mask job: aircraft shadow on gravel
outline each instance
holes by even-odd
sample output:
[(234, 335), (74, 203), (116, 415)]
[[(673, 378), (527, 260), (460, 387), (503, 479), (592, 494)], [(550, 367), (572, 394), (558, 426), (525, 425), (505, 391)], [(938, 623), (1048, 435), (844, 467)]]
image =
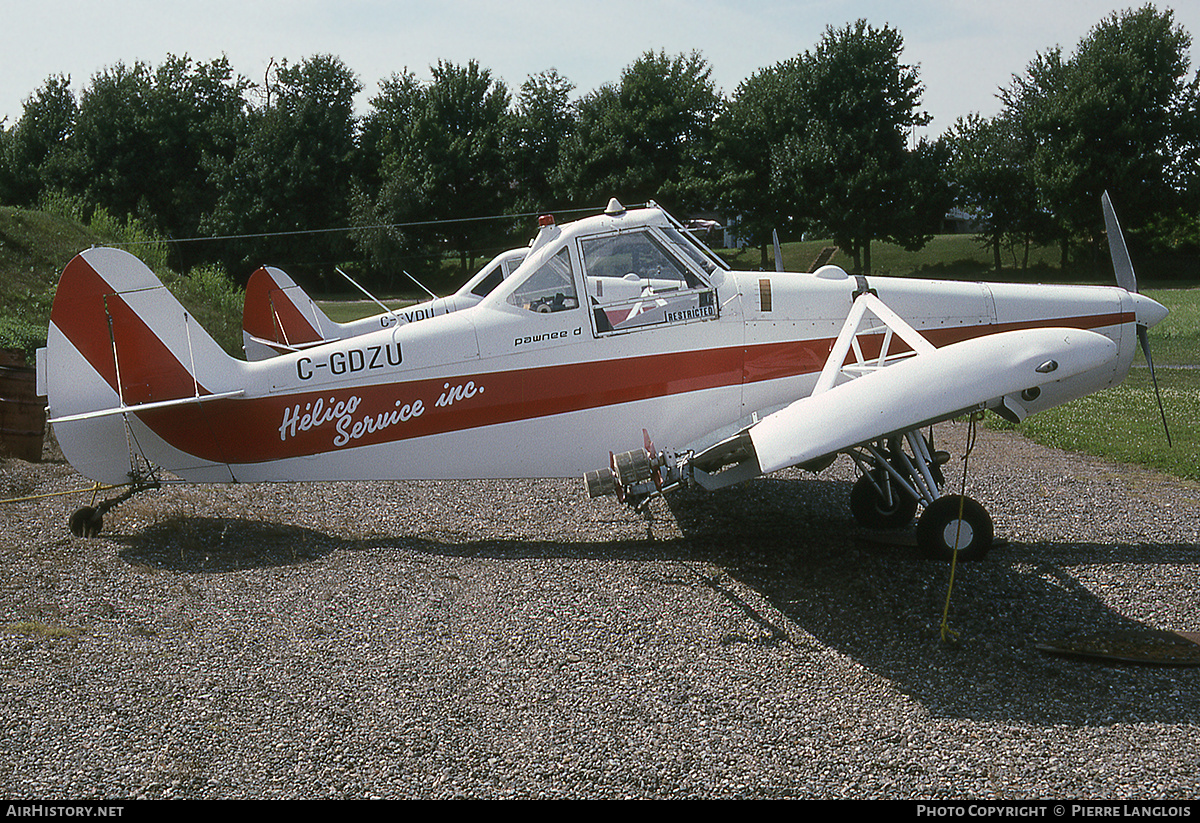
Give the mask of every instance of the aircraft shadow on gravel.
[[(388, 547), (437, 555), (504, 559), (565, 557), (682, 562), (689, 568), (688, 582), (711, 588), (749, 621), (746, 631), (714, 639), (720, 645), (752, 643), (803, 656), (814, 642), (847, 656), (918, 702), (935, 716), (1048, 724), (1200, 723), (1200, 685), (1191, 666), (1118, 663), (1046, 653), (1039, 644), (1072, 644), (1094, 649), (1096, 640), (1145, 647), (1160, 644), (1165, 633), (1114, 611), (1070, 573), (1071, 564), (1138, 563), (1149, 567), (1193, 562), (1200, 549), (1197, 545), (1138, 545), (1134, 559), (1130, 549), (1089, 543), (1001, 543), (982, 561), (956, 565), (947, 622), (958, 642), (943, 641), (940, 630), (950, 579), (950, 564), (924, 559), (907, 533), (883, 536), (854, 527), (845, 504), (848, 483), (763, 477), (753, 483), (715, 493), (684, 493), (673, 496), (648, 525), (647, 538), (582, 543), (548, 533), (545, 539), (402, 536), (353, 539), (292, 525), (229, 518), (175, 517), (129, 535), (108, 535), (125, 546), (120, 553), (126, 561), (187, 573), (215, 573), (312, 562), (335, 552)], [(780, 614), (765, 613), (739, 594), (724, 575), (752, 589)], [(677, 525), (682, 536), (650, 537)], [(716, 566), (725, 574), (712, 575), (695, 564)]]
[[(1129, 722), (1191, 723), (1200, 720), (1200, 684), (1195, 666), (1123, 663), (1092, 656), (1090, 652), (1147, 652), (1161, 659), (1200, 661), (1200, 647), (1115, 611), (1070, 572), (1074, 564), (1132, 563), (1148, 567), (1196, 562), (1200, 545), (1138, 545), (1136, 549), (1091, 543), (1004, 543), (1002, 534), (986, 560), (956, 565), (952, 589), (949, 564), (922, 558), (909, 531), (883, 535), (855, 528), (844, 506), (844, 484), (764, 479), (719, 495), (679, 497), (671, 508), (689, 545), (761, 595), (800, 629), (884, 678), (939, 717), (1092, 725)], [(804, 644), (746, 606), (749, 615), (766, 628), (758, 642)], [(944, 642), (940, 627), (949, 593), (948, 625), (958, 639)], [(1062, 655), (1040, 649), (1046, 645), (1087, 653)]]

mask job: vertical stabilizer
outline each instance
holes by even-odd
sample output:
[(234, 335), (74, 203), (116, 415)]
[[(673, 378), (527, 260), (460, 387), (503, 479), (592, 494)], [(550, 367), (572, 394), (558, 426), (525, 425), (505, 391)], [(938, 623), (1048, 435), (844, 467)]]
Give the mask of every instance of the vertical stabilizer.
[(243, 345), (248, 360), (261, 360), (328, 340), (341, 338), (342, 334), (339, 325), (328, 318), (307, 293), (283, 271), (273, 267), (262, 267), (254, 272), (247, 283), (243, 315)]
[(158, 465), (168, 456), (172, 465), (189, 465), (164, 452), (172, 449), (143, 428), (140, 443), (138, 423), (129, 410), (162, 409), (235, 393), (241, 389), (239, 363), (228, 356), (141, 261), (125, 251), (95, 247), (76, 256), (62, 273), (53, 306), (43, 364), (50, 419), (65, 456), (81, 473), (105, 483), (125, 482), (139, 458), (146, 457)]

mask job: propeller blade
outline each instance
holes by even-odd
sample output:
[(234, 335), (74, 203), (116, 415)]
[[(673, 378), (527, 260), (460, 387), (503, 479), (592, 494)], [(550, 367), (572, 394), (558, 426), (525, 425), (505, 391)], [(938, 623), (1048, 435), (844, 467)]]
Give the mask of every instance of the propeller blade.
[(1157, 381), (1149, 343), (1148, 331), (1144, 326), (1138, 325), (1137, 330), (1139, 341), (1146, 359), (1155, 392), (1161, 419), (1163, 424), (1168, 446), (1172, 447), (1172, 443), (1160, 390)]
[[(1116, 278), (1119, 286), (1132, 294), (1138, 294), (1136, 277), (1128, 251), (1108, 193), (1105, 191), (1101, 196), (1110, 253)], [(1137, 323), (1136, 328), (1139, 341), (1149, 369), (1168, 446), (1171, 447), (1172, 443), (1161, 394), (1157, 380), (1152, 358), (1147, 327)]]
[(1102, 203), (1110, 253), (1118, 285), (1131, 293), (1138, 293), (1136, 277), (1128, 251), (1108, 193), (1104, 192), (1102, 196)]
[(775, 270), (778, 272), (784, 272), (784, 267), (780, 243), (777, 232), (778, 231), (773, 229), (772, 234), (775, 263)]

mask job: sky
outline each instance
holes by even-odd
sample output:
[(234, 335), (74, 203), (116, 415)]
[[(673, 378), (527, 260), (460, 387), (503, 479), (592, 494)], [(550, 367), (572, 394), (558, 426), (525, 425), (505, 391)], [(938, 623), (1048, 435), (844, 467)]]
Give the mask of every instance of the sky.
[[(382, 80), (407, 69), (425, 80), (438, 60), (461, 64), (474, 59), (515, 92), (529, 75), (553, 68), (575, 85), (577, 96), (620, 79), (621, 71), (648, 50), (672, 55), (699, 51), (710, 63), (717, 88), (728, 96), (753, 73), (814, 48), (827, 27), (840, 28), (861, 18), (876, 27), (891, 26), (904, 37), (903, 63), (917, 65), (925, 88), (922, 108), (934, 118), (926, 132), (933, 138), (970, 113), (991, 117), (1000, 111), (996, 95), (1040, 53), (1059, 45), (1068, 55), (1091, 28), (1113, 12), (1142, 4), (1092, 0), (904, 0), (792, 0), (554, 0), (425, 0), (191, 0), (0, 0), (0, 119), (10, 128), (21, 116), (24, 102), (52, 76), (68, 75), (77, 95), (95, 74), (118, 63), (160, 65), (168, 55), (186, 55), (203, 63), (226, 55), (235, 72), (260, 83), (273, 60), (294, 63), (317, 54), (334, 54), (356, 73), (364, 88), (359, 104), (364, 112)], [(1192, 0), (1154, 3), (1159, 10), (1173, 9), (1176, 24), (1200, 39), (1200, 4)], [(1200, 49), (1194, 41), (1191, 56), (1193, 72), (1200, 63)]]

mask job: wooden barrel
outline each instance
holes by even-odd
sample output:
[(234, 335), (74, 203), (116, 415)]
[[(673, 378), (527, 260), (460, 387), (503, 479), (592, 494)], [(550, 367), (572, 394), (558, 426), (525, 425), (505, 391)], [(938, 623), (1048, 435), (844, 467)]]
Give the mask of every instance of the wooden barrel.
[(0, 349), (0, 456), (13, 457), (32, 462), (41, 460), (45, 430), (45, 401), (37, 396), (35, 369), (26, 365), (24, 353), (18, 349)]

